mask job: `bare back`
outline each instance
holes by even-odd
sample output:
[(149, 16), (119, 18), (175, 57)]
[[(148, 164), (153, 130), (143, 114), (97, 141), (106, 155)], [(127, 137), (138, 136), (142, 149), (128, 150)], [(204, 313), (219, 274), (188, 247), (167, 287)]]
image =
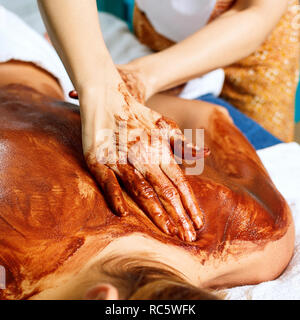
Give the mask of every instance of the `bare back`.
[[(0, 298), (5, 299), (26, 299), (42, 291), (42, 279), (50, 275), (79, 270), (94, 256), (113, 240), (134, 233), (141, 233), (171, 246), (177, 246), (195, 256), (201, 257), (199, 265), (212, 258), (220, 261), (231, 255), (246, 255), (244, 244), (251, 243), (251, 250), (262, 250), (270, 242), (280, 240), (291, 226), (292, 221), (288, 206), (271, 181), (253, 149), (242, 135), (220, 111), (210, 112), (206, 120), (206, 143), (211, 150), (211, 156), (205, 160), (205, 171), (199, 176), (187, 176), (201, 207), (205, 214), (205, 227), (199, 231), (196, 243), (187, 243), (163, 234), (133, 202), (127, 197), (132, 212), (127, 217), (119, 218), (111, 212), (95, 182), (88, 172), (82, 155), (80, 121), (80, 116), (77, 107), (47, 97), (30, 88), (19, 85), (12, 85), (0, 88), (0, 146), (1, 150), (0, 165), (0, 264), (7, 269), (7, 289), (0, 291)], [(291, 248), (276, 273), (281, 272), (290, 259)], [(197, 114), (197, 110), (193, 108), (193, 115)], [(238, 242), (240, 250), (236, 250)]]

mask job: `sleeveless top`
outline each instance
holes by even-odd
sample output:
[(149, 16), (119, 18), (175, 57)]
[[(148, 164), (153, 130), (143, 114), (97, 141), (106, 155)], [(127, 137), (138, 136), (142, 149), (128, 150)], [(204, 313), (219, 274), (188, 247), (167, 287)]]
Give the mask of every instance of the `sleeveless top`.
[[(286, 142), (293, 140), (294, 132), (294, 116), (295, 96), (299, 75), (299, 5), (298, 0), (290, 0), (286, 11), (277, 25), (261, 46), (248, 57), (224, 68), (225, 72), (225, 81), (221, 96), (241, 111), (256, 121), (278, 138)], [(155, 51), (163, 50), (198, 30), (227, 11), (235, 4), (236, 0), (164, 0), (155, 5), (155, 0), (136, 0), (133, 22), (135, 34), (141, 42)]]
[(147, 16), (150, 22), (156, 31), (174, 42), (178, 42), (184, 39), (201, 28), (206, 25), (213, 11), (216, 4), (216, 0), (172, 0), (164, 0), (159, 2), (159, 5), (153, 5), (153, 1), (145, 0), (136, 0), (137, 5)]
[(133, 21), (135, 33), (141, 41), (155, 51), (159, 51), (165, 49), (175, 42), (178, 42), (202, 28), (208, 23), (229, 9), (235, 4), (236, 0), (165, 0), (155, 3), (155, 0), (135, 0), (135, 7)]

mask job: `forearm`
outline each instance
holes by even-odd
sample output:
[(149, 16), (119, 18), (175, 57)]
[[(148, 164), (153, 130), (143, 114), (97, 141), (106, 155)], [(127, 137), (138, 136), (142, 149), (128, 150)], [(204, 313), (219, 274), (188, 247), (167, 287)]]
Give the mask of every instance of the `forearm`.
[(286, 0), (277, 2), (274, 8), (274, 1), (266, 0), (259, 0), (245, 1), (238, 1), (236, 6), (191, 36), (177, 44), (163, 51), (144, 57), (132, 62), (133, 67), (139, 70), (147, 87), (147, 96), (173, 87), (215, 69), (229, 65), (249, 55), (256, 50), (269, 34), (277, 23), (286, 7)]
[(96, 0), (38, 0), (39, 6), (51, 40), (61, 59), (75, 87), (79, 93), (88, 87), (92, 88), (96, 83), (99, 88), (105, 82), (113, 81), (119, 77), (109, 53), (105, 45), (100, 28), (97, 11)]
[(95, 148), (98, 130), (102, 128), (110, 128), (112, 114), (117, 112), (124, 102), (124, 98), (118, 90), (121, 79), (106, 47), (103, 39), (99, 23), (96, 4), (96, 0), (39, 0), (39, 6), (51, 40), (61, 59), (79, 96), (81, 114), (83, 145), (85, 151)]

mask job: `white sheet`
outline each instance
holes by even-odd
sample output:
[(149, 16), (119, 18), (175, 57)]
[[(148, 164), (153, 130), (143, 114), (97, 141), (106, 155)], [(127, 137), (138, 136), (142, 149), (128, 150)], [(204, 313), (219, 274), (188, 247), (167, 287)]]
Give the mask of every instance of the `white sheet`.
[(296, 233), (295, 250), (294, 255), (289, 265), (282, 275), (278, 279), (256, 285), (236, 287), (225, 291), (228, 293), (228, 299), (240, 299), (244, 300), (251, 299), (298, 300), (300, 299), (300, 145), (294, 142), (292, 143), (284, 143), (258, 151), (258, 154), (276, 186), (285, 198), (290, 206), (294, 218)]
[[(238, 287), (227, 290), (228, 295), (228, 299), (300, 299), (300, 146), (296, 143), (290, 143), (288, 144), (282, 144), (262, 150), (258, 151), (258, 153), (268, 171), (276, 186), (286, 199), (292, 211), (295, 222), (296, 230), (296, 244), (294, 256), (288, 267), (282, 275), (276, 280), (259, 284), (260, 285)], [(103, 28), (105, 41), (116, 63), (125, 63), (136, 57), (145, 55), (149, 53), (149, 49), (144, 46), (140, 45), (128, 31), (125, 23), (107, 14), (101, 13), (101, 23)], [(26, 21), (41, 34), (44, 30), (39, 14), (36, 11), (36, 0), (0, 0), (0, 4), (7, 5), (21, 16)], [(111, 36), (123, 33), (121, 42), (119, 37)], [(21, 7), (17, 4), (22, 3)]]
[[(38, 32), (34, 29), (16, 14), (2, 6), (6, 1), (0, 0), (0, 62), (5, 62), (11, 60), (18, 60), (27, 62), (31, 62), (44, 69), (55, 76), (61, 84), (64, 94), (66, 100), (76, 104), (76, 100), (69, 99), (68, 94), (74, 88), (64, 67), (53, 46), (48, 43), (43, 35), (44, 29), (39, 27)], [(149, 54), (151, 51), (145, 46), (141, 45), (137, 39), (129, 31), (126, 23), (106, 13), (100, 13), (101, 17), (101, 23), (104, 39), (113, 59), (115, 63), (119, 64), (126, 63), (136, 58)], [(30, 20), (31, 26), (40, 26), (41, 18), (39, 14), (32, 14), (32, 10), (39, 10), (35, 5), (31, 10), (23, 10), (31, 12), (30, 16), (36, 18)], [(11, 5), (16, 2), (12, 0), (9, 5), (16, 11), (20, 11), (20, 7)], [(29, 4), (33, 1), (27, 1)]]
[[(4, 62), (14, 58), (23, 61), (30, 61), (45, 69), (56, 77), (62, 85), (66, 100), (69, 100), (68, 93), (72, 89), (72, 85), (55, 51), (43, 38), (43, 34), (45, 29), (37, 7), (36, 0), (0, 0), (0, 23), (0, 39), (2, 44), (6, 44), (0, 49), (0, 62)], [(135, 36), (130, 32), (125, 22), (109, 14), (101, 12), (99, 15), (103, 36), (108, 49), (115, 63), (120, 64), (126, 63), (134, 59), (150, 54), (152, 52), (147, 47), (139, 43)], [(210, 93), (216, 96), (220, 95), (223, 86), (225, 75), (223, 69), (217, 69), (193, 80), (189, 81), (180, 95), (184, 99), (194, 99), (202, 95)]]
[(28, 62), (32, 62), (55, 76), (59, 81), (63, 89), (66, 100), (70, 100), (68, 97), (68, 92), (74, 88), (69, 78), (61, 61), (52, 46), (39, 34), (29, 26), (16, 15), (0, 5), (0, 41), (1, 45), (0, 50), (0, 62), (5, 62), (11, 60), (18, 60)]
[(184, 0), (186, 1), (178, 0), (151, 0), (153, 1), (145, 0), (136, 0), (136, 3), (139, 9), (145, 13), (151, 24), (158, 33), (175, 42), (181, 41), (190, 35), (196, 32), (206, 25), (214, 9), (217, 0)]

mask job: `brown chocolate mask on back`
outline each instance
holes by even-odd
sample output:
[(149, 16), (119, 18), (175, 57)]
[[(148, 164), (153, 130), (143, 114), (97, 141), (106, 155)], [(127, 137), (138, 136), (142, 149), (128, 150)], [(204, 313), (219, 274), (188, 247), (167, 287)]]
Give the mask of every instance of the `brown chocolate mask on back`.
[[(176, 238), (165, 235), (140, 211), (131, 203), (132, 212), (127, 216), (120, 218), (112, 214), (94, 180), (88, 172), (82, 153), (80, 122), (80, 114), (75, 106), (51, 100), (31, 89), (16, 84), (0, 89), (0, 219), (0, 264), (6, 268), (7, 276), (7, 289), (0, 291), (0, 299), (26, 299), (36, 293), (38, 281), (47, 275), (59, 271), (76, 254), (83, 257), (76, 266), (72, 265), (75, 273), (86, 261), (114, 239), (135, 232), (142, 232), (160, 241), (182, 247), (194, 253), (220, 254), (224, 249), (224, 245), (235, 240), (258, 241), (262, 243), (280, 238), (285, 233), (287, 226), (287, 211), (285, 202), (272, 183), (252, 148), (235, 127), (225, 120), (223, 113), (216, 113), (211, 121), (209, 133), (206, 137), (206, 142), (211, 151), (210, 157), (206, 159), (204, 172), (199, 176), (187, 176), (201, 207), (205, 214), (205, 227), (198, 232), (197, 242), (185, 243)], [(100, 241), (94, 242), (92, 251), (84, 251), (84, 244), (95, 234)]]

